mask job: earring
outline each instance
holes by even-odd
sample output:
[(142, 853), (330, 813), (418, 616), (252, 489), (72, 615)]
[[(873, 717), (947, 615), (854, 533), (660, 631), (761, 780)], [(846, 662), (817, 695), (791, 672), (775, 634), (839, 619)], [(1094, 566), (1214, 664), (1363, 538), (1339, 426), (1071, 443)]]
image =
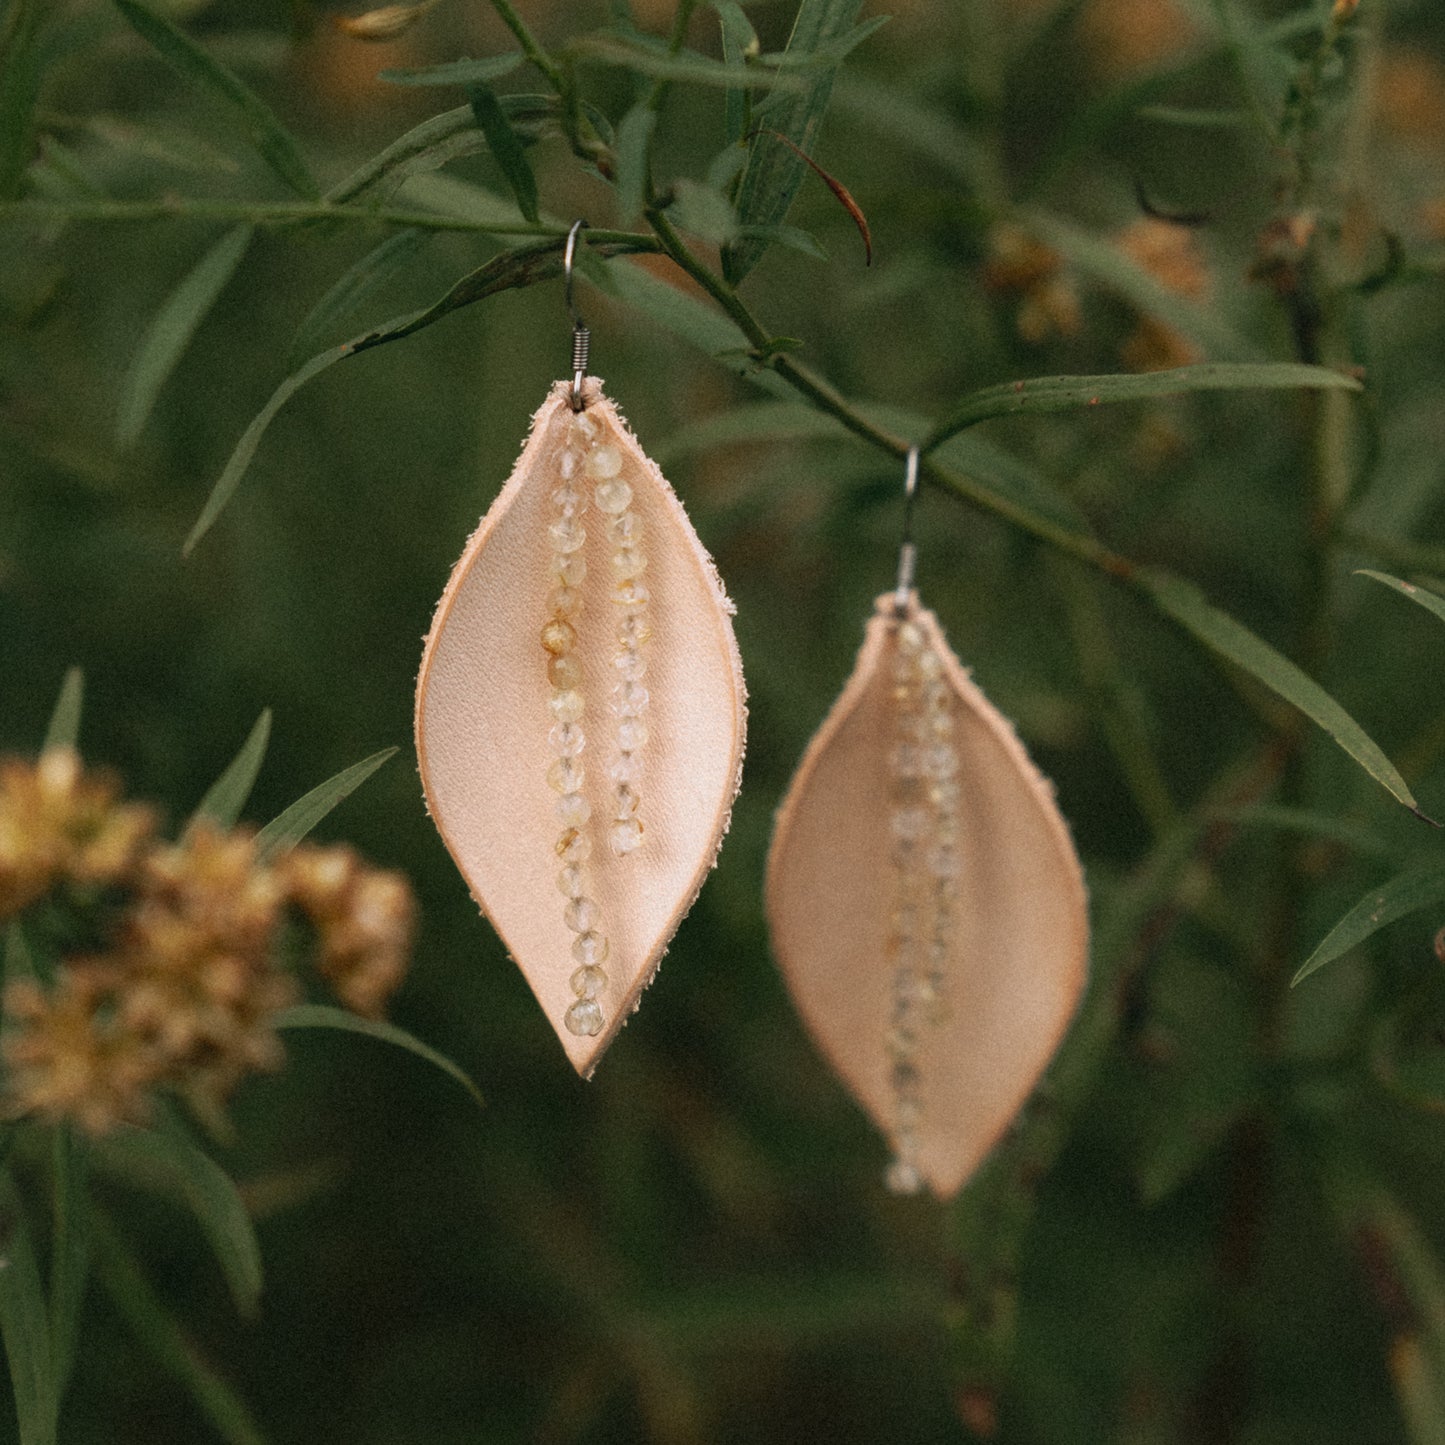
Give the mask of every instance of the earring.
[(451, 855), (533, 990), (578, 1072), (587, 1077), (637, 1002), (716, 858), (740, 780), (745, 727), (745, 693), (729, 600), (677, 497), (587, 369), (590, 335), (574, 307), (572, 274), (582, 221), (567, 236), (562, 267), (573, 336), (571, 379), (556, 383), (538, 411), (516, 467), (468, 543), (440, 599), (423, 654), (416, 699), (416, 748), (428, 809)]
[(894, 1156), (884, 1178), (893, 1192), (915, 1193), (926, 1183), (940, 1199), (958, 1191), (1020, 1109), (1057, 1046), (1085, 985), (1087, 915), (1082, 870), (1050, 785), (1034, 767), (1008, 721), (990, 704), (951, 651), (935, 615), (921, 606), (913, 582), (916, 553), (910, 530), (920, 456), (916, 447), (907, 454), (906, 509), (897, 588), (879, 599), (851, 678), (811, 742), (780, 808), (768, 863), (766, 908), (774, 949), (802, 1020), (843, 1082), (890, 1141)]

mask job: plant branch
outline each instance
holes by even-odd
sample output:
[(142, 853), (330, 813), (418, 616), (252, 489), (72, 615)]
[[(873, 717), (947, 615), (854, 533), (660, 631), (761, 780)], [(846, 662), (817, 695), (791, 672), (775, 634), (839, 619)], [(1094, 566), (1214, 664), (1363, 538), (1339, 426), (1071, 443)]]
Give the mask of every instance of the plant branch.
[[(84, 200), (76, 202), (25, 201), (0, 205), (0, 219), (45, 222), (91, 222), (129, 224), (168, 220), (188, 220), (203, 223), (250, 223), (271, 228), (338, 222), (512, 237), (566, 239), (566, 226), (524, 221), (487, 222), (434, 212), (332, 205), (326, 202), (258, 202), (176, 199), (134, 201)], [(637, 251), (655, 252), (663, 249), (654, 238), (630, 231), (589, 229), (589, 241), (599, 244), (622, 243)]]
[(562, 70), (541, 46), (526, 24), (518, 14), (509, 0), (491, 0), (492, 7), (517, 40), (526, 58), (541, 71), (558, 95), (564, 91), (565, 81)]

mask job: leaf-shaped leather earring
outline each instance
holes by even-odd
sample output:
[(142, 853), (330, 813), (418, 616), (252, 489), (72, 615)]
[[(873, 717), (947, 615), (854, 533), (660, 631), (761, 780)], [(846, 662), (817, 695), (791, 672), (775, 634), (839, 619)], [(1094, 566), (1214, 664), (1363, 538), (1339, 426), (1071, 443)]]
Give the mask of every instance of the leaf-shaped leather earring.
[[(972, 682), (912, 586), (915, 554), (906, 523), (897, 590), (878, 599), (853, 674), (807, 751), (779, 811), (767, 872), (767, 913), (775, 951), (802, 1018), (836, 1072), (890, 1141), (895, 1155), (885, 1179), (894, 1192), (915, 1193), (926, 1183), (941, 1199), (957, 1192), (1017, 1113), (1057, 1046), (1084, 988), (1088, 918), (1081, 868), (1050, 786), (1032, 764), (1010, 725)], [(919, 462), (917, 448), (908, 453), (906, 504), (911, 515)]]
[(632, 1011), (716, 858), (739, 784), (745, 725), (744, 688), (727, 595), (678, 498), (587, 370), (588, 333), (572, 305), (572, 275), (580, 221), (569, 232), (564, 258), (567, 303), (573, 319), (573, 376), (552, 386), (511, 476), (468, 543), (441, 597), (425, 647), (416, 698), (416, 740), (421, 777), (431, 815), (456, 863), (532, 988), (578, 1072), (586, 1077)]

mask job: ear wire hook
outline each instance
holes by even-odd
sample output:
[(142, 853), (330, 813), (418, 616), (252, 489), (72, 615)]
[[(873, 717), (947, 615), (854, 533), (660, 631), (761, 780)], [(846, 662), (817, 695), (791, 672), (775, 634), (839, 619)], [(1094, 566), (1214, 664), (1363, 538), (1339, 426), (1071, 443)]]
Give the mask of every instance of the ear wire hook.
[(898, 576), (894, 602), (896, 612), (901, 615), (907, 611), (910, 593), (913, 586), (916, 564), (916, 548), (912, 538), (913, 519), (916, 499), (921, 448), (914, 444), (907, 452), (904, 484), (905, 500), (903, 527), (899, 553)]
[(564, 250), (563, 267), (565, 300), (572, 326), (572, 365), (573, 377), (570, 394), (570, 404), (573, 412), (581, 412), (585, 408), (582, 386), (588, 364), (590, 345), (590, 332), (577, 311), (574, 298), (574, 262), (579, 234), (589, 223), (580, 217), (569, 229)]

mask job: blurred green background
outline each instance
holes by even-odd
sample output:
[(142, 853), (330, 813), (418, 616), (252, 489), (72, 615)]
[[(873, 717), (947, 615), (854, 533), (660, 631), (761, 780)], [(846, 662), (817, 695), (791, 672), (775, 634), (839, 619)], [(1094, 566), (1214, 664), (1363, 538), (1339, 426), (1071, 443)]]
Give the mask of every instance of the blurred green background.
[[(0, 749), (34, 750), (66, 667), (86, 670), (83, 752), (182, 819), (267, 705), (276, 730), (248, 815), (262, 822), (324, 777), (389, 743), (404, 751), (322, 826), (414, 880), (424, 920), (412, 974), (392, 1013), (478, 1080), (486, 1111), (416, 1061), (344, 1036), (291, 1035), (287, 1071), (244, 1087), (224, 1159), (258, 1218), (268, 1278), (261, 1317), (238, 1321), (200, 1237), (183, 1216), (99, 1185), (197, 1351), (237, 1388), (272, 1442), (945, 1441), (990, 1431), (1015, 1442), (1380, 1442), (1445, 1440), (1445, 1296), (1440, 1293), (1445, 996), (1425, 914), (1384, 933), (1288, 996), (1280, 985), (1359, 894), (1438, 841), (1316, 732), (1264, 726), (1243, 686), (1143, 603), (990, 516), (931, 490), (919, 506), (920, 586), (961, 656), (1055, 782), (1090, 876), (1110, 1039), (1064, 1098), (1041, 1100), (1047, 1169), (987, 1175), (952, 1208), (883, 1191), (885, 1147), (809, 1045), (770, 957), (759, 897), (773, 811), (806, 742), (848, 673), (873, 596), (891, 585), (900, 520), (898, 465), (858, 442), (688, 445), (688, 429), (759, 399), (751, 384), (620, 301), (584, 287), (595, 368), (683, 498), (733, 597), (752, 710), (743, 790), (721, 858), (638, 1012), (588, 1085), (576, 1079), (426, 818), (408, 738), (421, 638), (460, 547), (510, 469), (532, 412), (568, 361), (560, 285), (507, 292), (321, 377), (279, 415), (231, 507), (186, 561), (180, 546), (237, 438), (287, 372), (295, 327), (335, 278), (386, 234), (373, 224), (263, 229), (183, 356), (132, 451), (114, 442), (120, 385), (150, 318), (224, 228), (194, 219), (109, 223), (0, 215)], [(986, 435), (1069, 494), (1119, 553), (1174, 569), (1317, 676), (1402, 767), (1426, 810), (1445, 808), (1439, 624), (1349, 569), (1444, 574), (1445, 339), (1437, 257), (1445, 223), (1445, 13), (1425, 0), (1366, 0), (1321, 83), (1325, 116), (1308, 207), (1292, 207), (1293, 161), (1251, 129), (1242, 77), (1284, 102), (1331, 6), (1150, 0), (908, 2), (844, 66), (816, 151), (870, 217), (875, 264), (822, 184), (807, 183), (789, 219), (821, 239), (830, 261), (775, 248), (742, 287), (751, 308), (849, 398), (937, 418), (971, 389), (1036, 374), (1116, 371), (1150, 291), (1089, 261), (1153, 206), (1203, 222), (1174, 240), (1205, 280), (1165, 290), (1203, 320), (1177, 359), (1209, 357), (1216, 323), (1269, 359), (1297, 359), (1287, 293), (1258, 264), (1280, 219), (1309, 214), (1334, 362), (1365, 366), (1368, 388), (1332, 445), (1352, 492), (1329, 555), (1309, 529), (1321, 410), (1308, 394), (1226, 393), (990, 425)], [(46, 46), (35, 155), (21, 192), (60, 209), (101, 196), (279, 197), (246, 145), (99, 0), (39, 6)], [(455, 97), (381, 85), (376, 70), (499, 51), (511, 40), (486, 4), (448, 0), (385, 47), (347, 39), (320, 10), (219, 0), (170, 12), (275, 105), (326, 185)], [(62, 1440), (160, 1442), (216, 1439), (201, 1413), (92, 1290)], [(1136, 909), (1178, 819), (1282, 739), (1300, 748), (1291, 803), (1340, 821), (1348, 841), (1241, 825), (1189, 854)], [(487, 237), (438, 234), (333, 337), (430, 301), (497, 248)], [(677, 85), (657, 128), (656, 176), (701, 178), (722, 143), (722, 92)], [(611, 191), (550, 137), (531, 150), (546, 213), (613, 224)], [(1038, 214), (1080, 241), (1050, 233), (1053, 322), (1027, 338), (1025, 285), (999, 258)], [(607, 22), (618, 6), (521, 0), (526, 21), (553, 47)], [(583, 92), (616, 122), (637, 90), (623, 69), (581, 66)], [(1166, 803), (1153, 818), (1127, 774), (1131, 747), (1156, 759)], [(748, 5), (766, 49), (782, 48), (795, 6)], [(699, 6), (688, 43), (718, 55), (717, 14)], [(448, 171), (505, 196), (485, 155)], [(1230, 56), (1227, 19), (1273, 37)], [(638, 25), (665, 35), (672, 6), (634, 4)], [(985, 1347), (1019, 1313), (1007, 1369)]]

